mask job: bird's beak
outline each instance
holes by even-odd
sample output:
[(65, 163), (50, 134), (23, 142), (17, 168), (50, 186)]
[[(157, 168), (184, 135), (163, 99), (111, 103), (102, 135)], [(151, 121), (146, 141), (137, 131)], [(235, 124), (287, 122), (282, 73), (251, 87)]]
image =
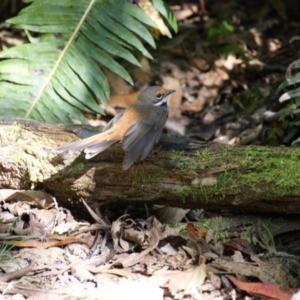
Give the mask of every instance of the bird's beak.
[(177, 90), (171, 89), (167, 91), (165, 96), (167, 96), (175, 92)]

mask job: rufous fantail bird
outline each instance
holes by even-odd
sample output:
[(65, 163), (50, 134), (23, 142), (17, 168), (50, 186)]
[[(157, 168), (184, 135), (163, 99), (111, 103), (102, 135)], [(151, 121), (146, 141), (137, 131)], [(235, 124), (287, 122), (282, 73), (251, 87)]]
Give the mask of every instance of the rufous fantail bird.
[(159, 86), (151, 86), (142, 91), (137, 100), (125, 110), (117, 115), (107, 124), (102, 133), (74, 142), (62, 146), (56, 149), (57, 152), (64, 152), (70, 150), (76, 151), (84, 149), (86, 159), (92, 158), (116, 142), (120, 141), (125, 154), (122, 167), (126, 171), (139, 157), (143, 159), (149, 154), (153, 147), (159, 140), (168, 117), (168, 109), (167, 104), (168, 96), (176, 90), (168, 90)]

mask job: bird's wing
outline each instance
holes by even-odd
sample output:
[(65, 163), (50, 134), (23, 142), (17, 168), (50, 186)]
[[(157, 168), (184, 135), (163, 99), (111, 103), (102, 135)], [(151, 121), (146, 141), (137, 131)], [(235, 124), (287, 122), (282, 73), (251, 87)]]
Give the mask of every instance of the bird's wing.
[(122, 141), (122, 147), (125, 151), (125, 155), (123, 163), (123, 169), (126, 170), (140, 157), (143, 159), (149, 154), (155, 143), (157, 143), (161, 135), (164, 126), (156, 126), (152, 120), (144, 120), (142, 121), (135, 121), (127, 131)]
[(124, 111), (121, 112), (116, 115), (115, 116), (114, 118), (110, 120), (104, 128), (103, 131), (105, 131), (109, 129), (115, 125), (123, 115), (124, 113)]
[[(118, 141), (116, 140), (104, 140), (98, 143), (95, 143), (86, 148), (84, 151), (86, 155), (85, 156), (86, 159), (89, 159), (95, 156), (99, 153), (103, 151)], [(123, 115), (123, 112), (118, 113), (113, 119), (109, 121), (105, 127), (104, 126), (103, 132), (105, 132), (113, 127), (119, 120)]]

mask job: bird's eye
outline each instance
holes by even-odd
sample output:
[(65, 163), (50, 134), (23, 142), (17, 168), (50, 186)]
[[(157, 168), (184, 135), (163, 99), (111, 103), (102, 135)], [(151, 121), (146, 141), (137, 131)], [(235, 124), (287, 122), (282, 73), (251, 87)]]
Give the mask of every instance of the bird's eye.
[(162, 94), (157, 94), (156, 97), (158, 100), (162, 99), (163, 95), (162, 97)]

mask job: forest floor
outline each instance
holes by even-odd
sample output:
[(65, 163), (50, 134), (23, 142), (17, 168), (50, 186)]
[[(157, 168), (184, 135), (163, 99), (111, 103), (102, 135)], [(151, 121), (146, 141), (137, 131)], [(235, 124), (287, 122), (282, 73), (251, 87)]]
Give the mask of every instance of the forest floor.
[[(29, 299), (96, 299), (292, 299), (300, 299), (300, 287), (299, 268), (300, 262), (299, 225), (277, 235), (272, 230), (272, 215), (246, 215), (241, 212), (213, 211), (152, 208), (116, 205), (108, 207), (92, 208), (83, 203), (81, 208), (73, 211), (59, 205), (59, 200), (43, 191), (13, 191), (1, 190), (0, 213), (0, 241), (0, 283), (3, 299)], [(179, 25), (179, 32), (170, 39), (161, 36), (157, 42), (157, 50), (150, 51), (155, 59), (140, 58), (142, 69), (126, 65), (134, 80), (134, 88), (112, 73), (106, 71), (112, 94), (106, 109), (108, 117), (88, 116), (92, 125), (103, 125), (120, 110), (136, 99), (138, 92), (148, 85), (162, 85), (167, 88), (177, 90), (171, 96), (168, 103), (170, 112), (165, 131), (172, 134), (233, 145), (296, 146), (300, 137), (299, 104), (288, 92), (297, 91), (298, 79), (292, 87), (278, 89), (284, 81), (297, 73), (299, 52), (300, 6), (296, 1), (217, 1), (197, 1), (175, 5), (175, 1), (169, 1)], [(2, 19), (0, 37), (3, 49), (24, 43), (26, 39), (24, 32), (7, 26)]]

